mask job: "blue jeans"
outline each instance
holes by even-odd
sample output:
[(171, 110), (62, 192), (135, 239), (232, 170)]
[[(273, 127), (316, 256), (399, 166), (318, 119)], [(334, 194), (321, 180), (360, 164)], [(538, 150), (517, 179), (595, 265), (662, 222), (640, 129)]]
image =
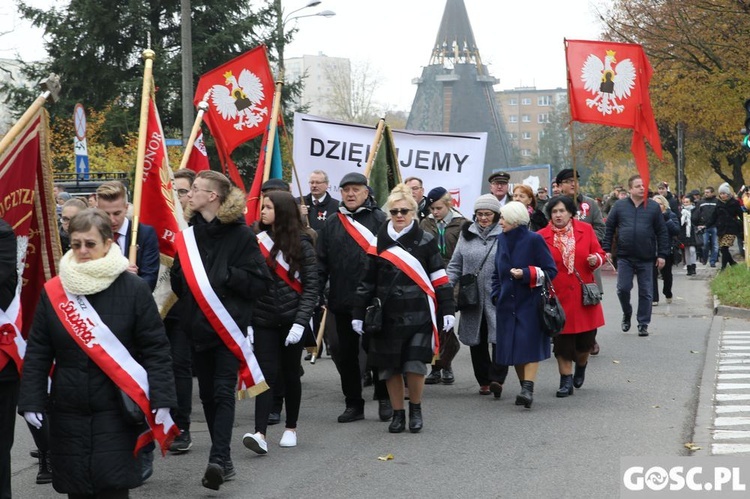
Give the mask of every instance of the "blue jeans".
[(703, 236), (704, 245), (703, 246), (704, 257), (706, 257), (711, 266), (715, 266), (718, 260), (718, 254), (719, 248), (718, 241), (717, 228), (715, 227), (706, 227)]
[(630, 301), (630, 295), (633, 285), (634, 274), (637, 278), (638, 286), (638, 298), (637, 321), (637, 325), (646, 325), (650, 324), (652, 308), (654, 271), (655, 261), (631, 260), (622, 257), (618, 259), (617, 276), (617, 294), (624, 315), (629, 318), (632, 314), (632, 307)]

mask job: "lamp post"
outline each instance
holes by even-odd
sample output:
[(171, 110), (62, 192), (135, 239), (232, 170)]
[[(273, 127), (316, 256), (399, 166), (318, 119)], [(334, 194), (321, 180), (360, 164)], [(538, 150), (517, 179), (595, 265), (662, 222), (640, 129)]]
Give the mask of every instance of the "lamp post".
[(335, 12), (330, 10), (326, 10), (312, 14), (300, 15), (294, 16), (294, 14), (305, 9), (317, 6), (321, 4), (322, 0), (311, 0), (305, 5), (292, 11), (285, 15), (281, 4), (281, 0), (274, 0), (274, 8), (276, 12), (276, 49), (278, 57), (278, 67), (282, 75), (285, 68), (284, 59), (285, 33), (285, 28), (288, 21), (305, 17), (314, 17), (318, 16), (325, 17), (330, 17), (335, 16)]

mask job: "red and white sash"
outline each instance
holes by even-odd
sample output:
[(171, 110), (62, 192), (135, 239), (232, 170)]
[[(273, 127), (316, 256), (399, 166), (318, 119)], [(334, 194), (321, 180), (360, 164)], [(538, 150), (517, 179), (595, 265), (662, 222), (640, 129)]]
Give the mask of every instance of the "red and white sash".
[(9, 306), (7, 311), (0, 309), (0, 370), (4, 369), (7, 364), (11, 359), (14, 362), (19, 373), (21, 373), (26, 349), (26, 342), (22, 336), (21, 331), (21, 321), (22, 317), (20, 311), (20, 278), (19, 281), (19, 286), (15, 295)]
[(376, 255), (377, 238), (369, 229), (362, 224), (351, 217), (339, 212), (338, 216), (345, 230), (366, 253)]
[[(283, 259), (283, 254), (280, 250), (275, 257), (276, 264), (274, 267), (269, 266), (283, 281), (299, 294), (302, 294), (303, 288), (302, 282), (299, 278), (299, 272), (295, 272), (293, 279), (289, 274), (289, 264)], [(257, 235), (260, 250), (268, 263), (269, 257), (274, 246), (274, 242), (268, 233), (264, 231)]]
[(236, 323), (219, 298), (210, 283), (200, 256), (195, 238), (193, 227), (189, 227), (176, 235), (175, 242), (176, 247), (187, 283), (194, 297), (200, 308), (213, 328), (227, 347), (240, 362), (238, 389), (238, 398), (258, 395), (269, 388), (255, 357), (251, 346)]
[(140, 407), (146, 419), (149, 429), (139, 436), (134, 450), (134, 454), (151, 441), (156, 440), (165, 454), (175, 436), (179, 435), (179, 430), (169, 415), (162, 424), (157, 424), (150, 405), (148, 376), (146, 371), (133, 357), (112, 331), (103, 321), (85, 296), (71, 294), (64, 289), (58, 276), (44, 284), (53, 309), (62, 325), (82, 351), (122, 390)]

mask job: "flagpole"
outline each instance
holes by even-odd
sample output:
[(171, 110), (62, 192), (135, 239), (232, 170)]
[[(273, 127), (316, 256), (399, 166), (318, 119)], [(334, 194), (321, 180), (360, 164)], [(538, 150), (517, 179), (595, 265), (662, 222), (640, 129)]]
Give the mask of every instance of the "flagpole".
[[(267, 181), (270, 176), (270, 172), (273, 155), (273, 148), (277, 130), (277, 124), (281, 106), (281, 100), (284, 75), (284, 70), (281, 69), (277, 77), (274, 99), (271, 117), (271, 121), (269, 125), (268, 137), (263, 176), (263, 182)], [(270, 148), (271, 154), (268, 153)]]
[[(303, 204), (304, 198), (304, 194), (302, 190), (301, 184), (293, 157), (293, 153), (290, 149), (290, 142), (288, 133), (286, 127), (283, 127), (283, 131), (285, 142), (285, 147), (287, 151), (288, 156), (290, 159), (291, 167), (294, 178), (298, 187), (300, 202), (300, 206), (305, 206), (307, 211), (310, 208)], [(308, 213), (304, 211), (303, 216), (303, 222), (306, 228), (310, 228)]]
[(43, 107), (46, 101), (57, 102), (60, 90), (60, 81), (58, 75), (51, 73), (49, 77), (40, 83), (43, 90), (42, 94), (40, 94), (8, 132), (0, 141), (0, 154), (2, 154), (21, 132), (26, 126), (41, 107)]
[(208, 109), (208, 104), (207, 100), (203, 100), (197, 105), (198, 112), (196, 117), (187, 142), (179, 168), (182, 169), (186, 168), (188, 162), (198, 133), (200, 131), (203, 115)]
[(375, 157), (383, 135), (383, 131), (385, 126), (385, 118), (380, 118), (377, 126), (375, 135), (371, 149), (367, 161), (364, 176), (369, 179)]
[(571, 142), (571, 155), (573, 171), (574, 189), (574, 194), (576, 201), (579, 191), (579, 186), (577, 180), (577, 169), (575, 147), (574, 122), (571, 121), (569, 125), (570, 130)]
[(142, 56), (145, 61), (140, 112), (139, 131), (136, 164), (136, 170), (134, 179), (133, 200), (132, 232), (131, 243), (129, 250), (129, 261), (131, 265), (135, 265), (136, 261), (138, 228), (139, 224), (142, 194), (143, 176), (147, 135), (150, 96), (153, 83), (152, 75), (153, 63), (155, 56), (155, 52), (149, 48), (143, 51)]

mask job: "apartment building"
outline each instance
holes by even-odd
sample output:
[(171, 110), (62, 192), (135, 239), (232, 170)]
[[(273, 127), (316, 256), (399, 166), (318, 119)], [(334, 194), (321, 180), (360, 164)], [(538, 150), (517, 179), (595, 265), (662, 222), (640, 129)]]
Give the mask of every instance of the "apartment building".
[(331, 99), (348, 99), (351, 94), (351, 64), (349, 58), (328, 57), (319, 51), (318, 55), (305, 55), (301, 57), (285, 58), (285, 80), (292, 81), (304, 77), (304, 86), (299, 101), (295, 102), (295, 106), (308, 106), (307, 113), (320, 116), (330, 117), (335, 107)]

